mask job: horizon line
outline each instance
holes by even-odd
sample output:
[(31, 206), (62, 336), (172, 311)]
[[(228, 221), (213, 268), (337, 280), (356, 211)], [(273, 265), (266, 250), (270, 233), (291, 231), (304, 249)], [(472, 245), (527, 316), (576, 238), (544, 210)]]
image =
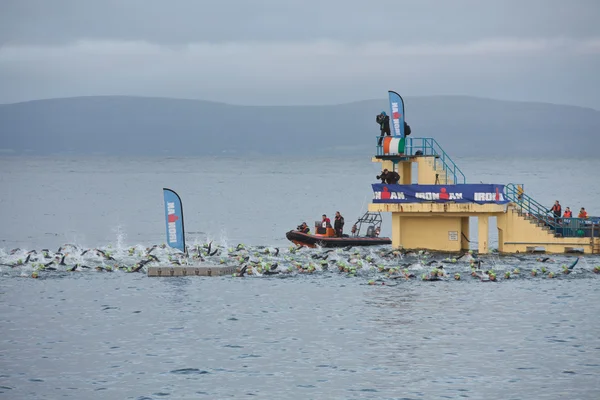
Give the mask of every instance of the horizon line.
[[(161, 96), (131, 95), (112, 94), (102, 94), (98, 95), (91, 95), (69, 96), (42, 98), (5, 103), (0, 103), (0, 106), (4, 106), (55, 100), (82, 99), (89, 98), (111, 97), (149, 99), (179, 100), (186, 101), (194, 101), (225, 105), (225, 106), (248, 107), (277, 107), (281, 108), (298, 107), (333, 107), (372, 101), (387, 100), (387, 97), (356, 100), (342, 103), (322, 103), (281, 105), (273, 104), (260, 104), (256, 105), (242, 104), (196, 98)], [(588, 109), (599, 112), (600, 110), (590, 106), (584, 106), (561, 103), (554, 103), (541, 101), (509, 100), (487, 97), (470, 95), (454, 94), (441, 94), (437, 95), (407, 95), (402, 97), (408, 98), (467, 98), (481, 100), (512, 103), (537, 104), (574, 107), (577, 108)]]

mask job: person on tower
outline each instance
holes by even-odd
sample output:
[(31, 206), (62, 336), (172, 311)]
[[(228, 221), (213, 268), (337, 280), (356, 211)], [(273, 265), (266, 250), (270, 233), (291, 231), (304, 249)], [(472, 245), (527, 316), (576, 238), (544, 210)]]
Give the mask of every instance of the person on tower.
[(384, 134), (388, 136), (392, 135), (391, 134), (389, 122), (389, 116), (386, 115), (385, 111), (383, 111), (378, 115), (376, 117), (376, 121), (380, 126), (380, 137), (378, 143), (379, 147), (380, 145), (381, 147)]

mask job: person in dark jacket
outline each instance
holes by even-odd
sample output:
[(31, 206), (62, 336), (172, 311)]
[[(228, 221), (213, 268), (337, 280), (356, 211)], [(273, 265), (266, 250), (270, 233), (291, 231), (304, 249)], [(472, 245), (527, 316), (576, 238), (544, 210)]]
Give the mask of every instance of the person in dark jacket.
[(404, 134), (405, 136), (409, 136), (411, 134), (411, 130), (410, 126), (405, 122), (407, 121), (404, 121)]
[(389, 122), (389, 118), (383, 110), (379, 115), (376, 116), (376, 121), (380, 126), (380, 132), (381, 130), (380, 136), (381, 136), (379, 140), (378, 145), (381, 146), (384, 134), (384, 133), (388, 136), (392, 135), (391, 134)]
[(380, 179), (382, 184), (385, 184), (386, 182), (387, 177), (388, 173), (389, 173), (387, 169), (384, 169), (381, 173), (381, 174), (376, 176), (376, 179)]
[(396, 184), (398, 183), (400, 179), (400, 175), (397, 172), (393, 171), (389, 171), (387, 174), (386, 179), (386, 183), (389, 184)]
[(334, 230), (335, 228), (336, 237), (342, 237), (343, 233), (344, 219), (341, 215), (339, 211), (336, 211), (334, 222)]
[(381, 173), (381, 174), (375, 177), (378, 179), (380, 179), (382, 184), (396, 184), (400, 181), (400, 176), (397, 172), (393, 171), (389, 171), (385, 168)]

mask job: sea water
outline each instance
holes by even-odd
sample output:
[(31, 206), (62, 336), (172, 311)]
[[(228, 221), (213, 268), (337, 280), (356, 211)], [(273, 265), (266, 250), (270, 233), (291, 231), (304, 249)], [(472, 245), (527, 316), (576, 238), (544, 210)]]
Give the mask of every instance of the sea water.
[[(220, 249), (213, 262), (229, 261), (240, 242), (253, 257), (282, 264), (314, 262), (325, 250), (304, 250), (292, 255), (284, 233), (304, 221), (310, 224), (324, 213), (331, 217), (338, 210), (346, 217), (346, 227), (366, 211), (379, 166), (361, 158), (104, 158), (52, 157), (0, 157), (0, 241), (0, 291), (0, 399), (107, 399), (215, 399), (243, 397), (273, 399), (421, 399), (446, 398), (525, 399), (596, 399), (600, 397), (599, 276), (592, 271), (600, 258), (585, 256), (569, 275), (563, 275), (561, 265), (571, 263), (575, 256), (561, 255), (541, 264), (535, 255), (518, 257), (482, 256), (483, 269), (494, 269), (500, 278), (495, 283), (470, 277), (469, 256), (452, 264), (444, 254), (384, 256), (384, 249), (337, 250), (330, 255), (330, 268), (309, 273), (290, 272), (271, 276), (150, 278), (141, 273), (95, 271), (94, 266), (111, 264), (93, 251), (81, 257), (82, 249), (102, 248), (114, 255), (118, 263), (136, 263), (148, 247), (166, 242), (162, 187), (172, 188), (182, 196), (188, 245)], [(576, 212), (583, 205), (591, 215), (599, 215), (600, 186), (591, 177), (600, 167), (598, 159), (561, 159), (464, 158), (455, 160), (471, 183), (522, 183), (527, 194), (549, 207), (556, 199)], [(67, 243), (72, 244), (65, 265), (31, 280), (32, 265), (14, 265), (31, 250), (56, 252)], [(430, 260), (445, 264), (449, 277), (439, 282), (421, 281)], [(373, 265), (408, 269), (415, 277), (406, 279), (379, 272)], [(365, 266), (356, 273), (340, 272), (337, 264), (356, 262)], [(93, 268), (66, 272), (71, 265), (87, 262)], [(389, 216), (385, 215), (382, 235), (390, 235)], [(171, 256), (167, 249), (157, 249), (156, 256), (164, 260)], [(472, 247), (476, 249), (476, 225), (471, 224)], [(541, 268), (556, 272), (557, 277), (550, 280)], [(503, 272), (523, 271), (505, 280)], [(541, 273), (534, 278), (529, 274), (534, 268)], [(492, 248), (497, 239), (491, 226)], [(451, 279), (458, 272), (462, 280)]]

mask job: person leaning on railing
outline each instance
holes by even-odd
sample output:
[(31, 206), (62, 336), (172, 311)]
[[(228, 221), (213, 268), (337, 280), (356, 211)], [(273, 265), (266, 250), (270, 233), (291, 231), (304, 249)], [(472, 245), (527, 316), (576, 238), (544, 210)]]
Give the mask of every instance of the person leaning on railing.
[(396, 184), (400, 181), (400, 176), (397, 172), (393, 171), (389, 171), (385, 168), (381, 173), (381, 174), (376, 176), (376, 179), (380, 179), (382, 184)]
[(552, 212), (555, 218), (560, 218), (561, 216), (561, 211), (562, 209), (560, 204), (558, 200), (556, 200), (555, 203), (549, 211), (548, 209), (548, 212)]
[(583, 219), (587, 219), (588, 217), (588, 215), (584, 207), (583, 206), (580, 210), (578, 217), (578, 218)]

